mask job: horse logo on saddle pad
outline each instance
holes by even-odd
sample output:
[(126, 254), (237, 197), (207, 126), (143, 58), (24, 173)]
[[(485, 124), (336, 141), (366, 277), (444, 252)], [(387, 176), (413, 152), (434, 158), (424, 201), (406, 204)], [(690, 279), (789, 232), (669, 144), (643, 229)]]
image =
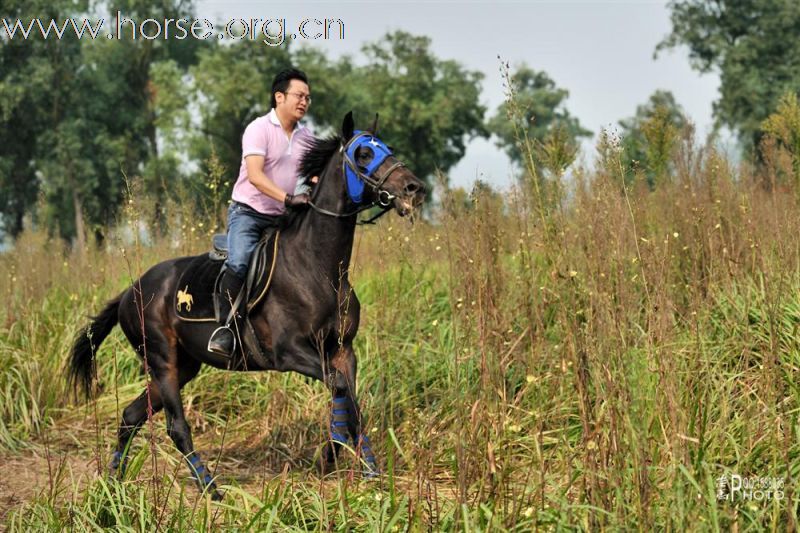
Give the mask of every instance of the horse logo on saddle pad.
[(188, 285), (182, 290), (178, 289), (177, 294), (177, 308), (180, 312), (182, 304), (186, 304), (186, 312), (191, 312), (192, 302), (193, 304), (193, 299), (192, 295), (188, 291)]

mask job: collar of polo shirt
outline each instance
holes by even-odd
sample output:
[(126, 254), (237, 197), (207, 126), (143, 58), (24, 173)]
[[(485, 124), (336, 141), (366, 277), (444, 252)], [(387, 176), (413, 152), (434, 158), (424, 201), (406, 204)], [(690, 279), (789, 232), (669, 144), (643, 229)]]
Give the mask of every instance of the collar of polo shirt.
[[(268, 115), (268, 119), (272, 124), (280, 127), (281, 125), (274, 107)], [(294, 129), (296, 130), (305, 129), (305, 126), (301, 122), (297, 122)]]

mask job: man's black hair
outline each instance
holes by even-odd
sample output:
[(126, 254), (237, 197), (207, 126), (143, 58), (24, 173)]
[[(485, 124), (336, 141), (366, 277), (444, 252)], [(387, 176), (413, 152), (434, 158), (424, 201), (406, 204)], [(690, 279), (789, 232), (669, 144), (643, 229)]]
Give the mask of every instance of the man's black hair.
[(289, 87), (291, 80), (296, 79), (308, 84), (307, 76), (303, 71), (293, 68), (283, 70), (277, 74), (273, 80), (271, 94), (271, 104), (272, 108), (276, 108), (276, 103), (275, 92), (285, 92)]

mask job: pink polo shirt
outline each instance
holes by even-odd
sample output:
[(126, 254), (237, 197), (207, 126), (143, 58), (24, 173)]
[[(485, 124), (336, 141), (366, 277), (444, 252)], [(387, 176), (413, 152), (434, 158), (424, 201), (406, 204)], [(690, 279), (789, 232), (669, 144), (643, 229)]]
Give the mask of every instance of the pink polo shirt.
[(248, 181), (245, 158), (249, 155), (260, 155), (265, 156), (263, 171), (278, 187), (288, 193), (294, 193), (297, 183), (300, 161), (307, 148), (306, 143), (312, 139), (313, 135), (307, 126), (297, 123), (291, 137), (287, 137), (281, 126), (274, 108), (269, 113), (254, 120), (247, 126), (242, 139), (242, 157), (239, 175), (233, 189), (232, 198), (236, 201), (243, 203), (264, 214), (279, 215), (285, 211), (284, 204), (265, 195)]

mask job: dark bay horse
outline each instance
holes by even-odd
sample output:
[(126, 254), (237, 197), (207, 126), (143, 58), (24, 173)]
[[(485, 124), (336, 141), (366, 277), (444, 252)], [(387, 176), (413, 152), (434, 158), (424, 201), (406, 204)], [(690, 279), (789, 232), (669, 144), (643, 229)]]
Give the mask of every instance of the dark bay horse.
[(294, 371), (324, 382), (332, 391), (330, 440), (323, 454), (323, 462), (333, 463), (341, 445), (351, 438), (371, 471), (378, 468), (364, 431), (356, 394), (356, 357), (352, 344), (359, 326), (360, 306), (347, 277), (359, 211), (376, 204), (405, 216), (422, 203), (426, 188), (378, 138), (368, 132), (354, 132), (352, 113), (345, 115), (341, 136), (314, 140), (301, 163), (302, 176), (320, 176), (311, 193), (311, 208), (292, 215), (281, 235), (271, 287), (265, 298), (248, 314), (264, 356), (247, 355), (233, 367), (229, 358), (207, 351), (207, 341), (217, 323), (182, 322), (176, 315), (175, 297), (180, 274), (195, 257), (176, 258), (155, 265), (107, 305), (76, 338), (68, 368), (70, 381), (89, 395), (95, 372), (94, 358), (98, 347), (117, 323), (141, 358), (145, 358), (151, 379), (145, 391), (124, 409), (110, 466), (112, 477), (124, 471), (129, 442), (148, 418), (148, 402), (154, 412), (166, 410), (168, 432), (201, 487), (217, 499), (221, 497), (212, 478), (194, 450), (190, 428), (185, 418), (180, 391), (184, 385), (196, 376), (203, 363), (222, 369)]

